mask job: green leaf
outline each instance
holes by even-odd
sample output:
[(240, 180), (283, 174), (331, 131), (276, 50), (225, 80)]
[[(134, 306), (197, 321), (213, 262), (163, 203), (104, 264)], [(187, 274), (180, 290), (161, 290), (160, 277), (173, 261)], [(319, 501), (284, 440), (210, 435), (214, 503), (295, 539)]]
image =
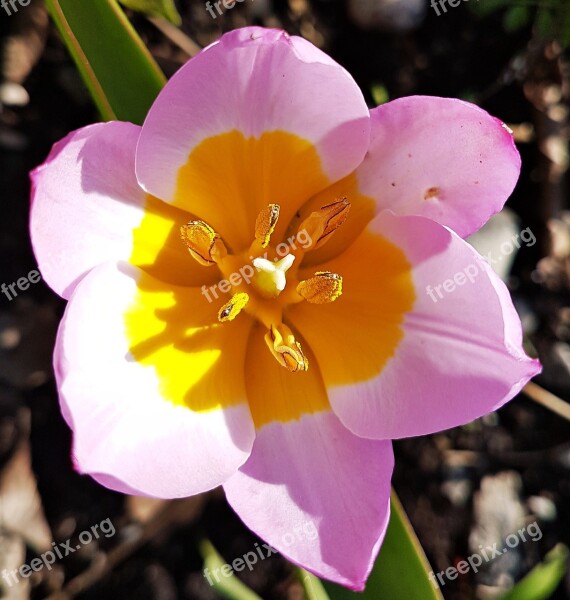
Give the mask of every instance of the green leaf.
[(383, 104), (389, 101), (389, 93), (385, 86), (380, 84), (376, 83), (371, 86), (371, 92), (372, 98), (376, 106)]
[(204, 560), (204, 568), (208, 569), (212, 587), (219, 595), (228, 600), (263, 600), (250, 589), (234, 575), (233, 571), (227, 576), (220, 572), (223, 566), (227, 564), (214, 547), (210, 541), (206, 539), (202, 539), (199, 544), (200, 552)]
[(301, 568), (297, 568), (298, 577), (302, 584), (305, 592), (306, 600), (330, 600), (322, 582), (317, 577)]
[(497, 600), (546, 600), (551, 597), (555, 590), (566, 573), (569, 554), (568, 548), (562, 544), (558, 544), (546, 555), (544, 561), (536, 566), (519, 582), (505, 595), (499, 597)]
[(46, 0), (47, 7), (59, 30), (104, 120), (119, 119), (141, 124), (155, 98), (164, 85), (166, 79), (115, 0)]
[(173, 0), (119, 0), (123, 5), (135, 11), (141, 12), (150, 16), (158, 16), (163, 17), (178, 27), (182, 24), (182, 20), (177, 10)]
[(324, 586), (329, 595), (331, 600), (377, 600), (381, 599), (398, 600), (444, 600), (436, 584), (431, 583), (429, 576), (431, 569), (419, 542), (397, 496), (393, 490), (391, 500), (391, 517), (386, 536), (379, 555), (368, 580), (365, 591), (361, 593), (355, 593), (325, 581)]
[(512, 33), (521, 29), (528, 24), (531, 16), (530, 9), (526, 6), (514, 6), (507, 10), (503, 17), (503, 27), (507, 33)]

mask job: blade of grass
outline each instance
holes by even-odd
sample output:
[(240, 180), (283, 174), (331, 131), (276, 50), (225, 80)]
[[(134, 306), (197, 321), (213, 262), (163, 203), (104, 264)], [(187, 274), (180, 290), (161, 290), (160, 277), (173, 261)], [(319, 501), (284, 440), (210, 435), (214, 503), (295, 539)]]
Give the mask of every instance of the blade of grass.
[(531, 571), (508, 592), (504, 595), (499, 597), (497, 600), (547, 600), (554, 592), (563, 578), (566, 572), (568, 564), (569, 550), (564, 544), (558, 544), (551, 551), (546, 554), (544, 561), (535, 566)]
[(559, 398), (555, 395), (533, 382), (529, 382), (524, 386), (522, 390), (528, 397), (557, 414), (570, 421), (570, 404)]
[[(220, 595), (227, 600), (263, 600), (237, 578), (232, 571), (228, 577), (223, 574), (220, 578), (217, 574), (210, 575), (212, 588)], [(217, 569), (218, 573), (226, 563), (216, 550), (211, 542), (206, 539), (202, 539), (199, 543), (199, 549), (204, 561), (204, 568), (209, 570), (211, 574)]]
[(147, 19), (166, 37), (190, 57), (192, 57), (199, 53), (202, 49), (199, 45), (180, 29), (162, 17), (148, 16)]
[(46, 5), (104, 120), (127, 120), (138, 124), (142, 123), (152, 103), (164, 85), (165, 79), (163, 74), (138, 35), (115, 0), (101, 0), (85, 2), (74, 0), (46, 0)]
[(330, 600), (330, 599), (320, 579), (303, 569), (299, 567), (296, 569), (299, 580), (303, 586), (307, 600)]

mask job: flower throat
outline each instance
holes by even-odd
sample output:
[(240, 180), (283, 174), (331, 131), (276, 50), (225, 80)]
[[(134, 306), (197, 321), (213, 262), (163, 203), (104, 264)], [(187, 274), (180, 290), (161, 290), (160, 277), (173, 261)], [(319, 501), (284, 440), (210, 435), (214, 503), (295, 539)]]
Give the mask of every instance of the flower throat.
[(220, 235), (208, 224), (201, 220), (192, 220), (181, 227), (181, 237), (191, 256), (204, 267), (217, 266), (224, 277), (232, 297), (218, 310), (218, 320), (222, 323), (233, 320), (243, 311), (254, 317), (268, 329), (264, 339), (270, 351), (278, 362), (290, 372), (307, 371), (308, 360), (290, 328), (283, 321), (284, 310), (289, 305), (304, 301), (316, 304), (333, 303), (342, 293), (342, 276), (329, 271), (317, 271), (309, 279), (299, 280), (298, 275), (299, 266), (305, 253), (312, 251), (324, 245), (347, 218), (350, 204), (346, 198), (340, 198), (311, 213), (300, 225), (295, 236), (288, 239), (290, 253), (277, 252), (280, 247), (286, 246), (283, 242), (274, 247), (269, 244), (279, 218), (280, 208), (278, 204), (270, 204), (262, 210), (256, 218), (254, 239), (248, 250), (240, 253), (231, 253)]

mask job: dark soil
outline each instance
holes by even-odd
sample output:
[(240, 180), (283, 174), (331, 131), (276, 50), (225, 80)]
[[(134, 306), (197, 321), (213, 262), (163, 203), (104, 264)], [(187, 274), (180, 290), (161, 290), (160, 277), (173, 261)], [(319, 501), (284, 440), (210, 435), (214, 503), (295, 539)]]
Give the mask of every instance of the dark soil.
[[(224, 31), (250, 22), (281, 27), (315, 41), (352, 73), (373, 107), (373, 88), (381, 84), (391, 99), (412, 93), (470, 98), (510, 125), (531, 124), (534, 134), (518, 145), (524, 161), (521, 179), (508, 205), (536, 235), (539, 243), (518, 254), (509, 282), (526, 327), (530, 351), (538, 352), (545, 368), (537, 383), (570, 401), (570, 259), (553, 252), (549, 226), (568, 212), (569, 180), (565, 166), (554, 182), (551, 176), (553, 162), (541, 150), (547, 135), (554, 133), (568, 149), (569, 119), (551, 120), (548, 89), (559, 90), (553, 104), (568, 109), (570, 62), (555, 44), (539, 39), (529, 25), (512, 34), (504, 32), (500, 11), (482, 20), (475, 17), (466, 1), (438, 17), (430, 8), (417, 28), (406, 32), (358, 27), (341, 0), (246, 1), (213, 21), (200, 0), (180, 1), (184, 30), (198, 43), (204, 46)], [(78, 584), (78, 599), (212, 599), (218, 597), (204, 579), (197, 542), (205, 533), (228, 561), (245, 554), (257, 540), (239, 521), (219, 491), (178, 505), (176, 519), (162, 506), (129, 500), (75, 473), (70, 459), (70, 433), (60, 414), (50, 361), (55, 332), (65, 304), (41, 282), (11, 301), (0, 295), (0, 467), (6, 470), (29, 437), (32, 466), (47, 523), (56, 541), (76, 540), (79, 533), (109, 517), (118, 533), (62, 560), (57, 570), (31, 578), (30, 598), (46, 598), (122, 545), (128, 550), (109, 574)], [(485, 482), (513, 481), (514, 496), (502, 507), (506, 521), (511, 510), (522, 510), (529, 521), (538, 520), (544, 537), (518, 547), (510, 563), (468, 574), (446, 584), (442, 592), (448, 600), (483, 597), (484, 589), (496, 589), (506, 577), (519, 580), (560, 541), (570, 546), (570, 423), (522, 394), (496, 414), (465, 427), (430, 436), (395, 442), (396, 464), (394, 484), (435, 571), (443, 570), (474, 553), (468, 538), (495, 518), (475, 505)], [(51, 145), (68, 132), (99, 119), (55, 29), (42, 18), (41, 2), (9, 19), (2, 15), (3, 78), (24, 85), (30, 101), (20, 106), (4, 106), (0, 115), (0, 181), (2, 212), (0, 227), (0, 282), (11, 283), (36, 268), (27, 228), (29, 205), (28, 171), (43, 161)], [(290, 565), (275, 555), (242, 577), (264, 600), (304, 597)], [(169, 76), (185, 58), (142, 15), (129, 15)], [(0, 567), (9, 536), (27, 540), (25, 563), (35, 558), (34, 546), (24, 534), (13, 534), (10, 515), (0, 522)], [(570, 581), (567, 577), (552, 598), (570, 598)], [(8, 52), (13, 38), (24, 40), (16, 58)], [(144, 543), (127, 545), (141, 536)], [(26, 533), (33, 536), (31, 520)]]

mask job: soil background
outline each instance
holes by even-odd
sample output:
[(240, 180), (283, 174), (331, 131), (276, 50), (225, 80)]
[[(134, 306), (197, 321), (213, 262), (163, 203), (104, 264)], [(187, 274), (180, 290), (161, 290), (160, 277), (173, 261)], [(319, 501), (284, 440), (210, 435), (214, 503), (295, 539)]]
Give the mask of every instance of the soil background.
[[(183, 31), (199, 46), (205, 46), (227, 30), (251, 23), (284, 28), (317, 44), (353, 74), (371, 107), (380, 101), (418, 93), (471, 99), (513, 128), (523, 160), (521, 179), (508, 203), (510, 224), (532, 230), (538, 243), (520, 249), (506, 277), (523, 322), (529, 352), (539, 356), (545, 369), (535, 382), (569, 402), (570, 396), (570, 235), (568, 162), (570, 78), (569, 54), (556, 39), (558, 34), (538, 29), (533, 18), (513, 29), (503, 8), (481, 17), (467, 0), (439, 15), (426, 2), (363, 0), (247, 0), (213, 20), (201, 0), (179, 0)], [(10, 301), (0, 294), (0, 570), (31, 562), (44, 547), (72, 538), (74, 547), (81, 532), (109, 517), (117, 533), (92, 543), (15, 587), (3, 589), (7, 598), (45, 598), (65, 588), (68, 598), (93, 599), (211, 600), (219, 597), (203, 578), (198, 542), (206, 535), (228, 562), (250, 550), (258, 539), (241, 524), (219, 490), (188, 500), (165, 502), (122, 496), (75, 472), (70, 457), (71, 434), (60, 413), (51, 364), (52, 348), (65, 303), (40, 282)], [(503, 557), (444, 585), (442, 592), (447, 600), (487, 598), (526, 575), (558, 543), (570, 544), (570, 422), (522, 394), (502, 409), (468, 426), (425, 437), (395, 442), (396, 466), (393, 482), (435, 572), (448, 568), (499, 537), (517, 531), (516, 523), (538, 522), (543, 534), (539, 541), (523, 543)], [(71, 131), (99, 119), (74, 66), (40, 2), (35, 1), (12, 16), (0, 15), (0, 43), (3, 81), (0, 120), (0, 282), (11, 283), (37, 268), (28, 235), (29, 171), (44, 160), (52, 144)], [(265, 600), (304, 597), (291, 565), (274, 555), (239, 576)], [(189, 57), (141, 14), (127, 13), (168, 77)], [(567, 575), (551, 598), (570, 598), (570, 580)], [(488, 243), (501, 243), (504, 228), (485, 233)]]

